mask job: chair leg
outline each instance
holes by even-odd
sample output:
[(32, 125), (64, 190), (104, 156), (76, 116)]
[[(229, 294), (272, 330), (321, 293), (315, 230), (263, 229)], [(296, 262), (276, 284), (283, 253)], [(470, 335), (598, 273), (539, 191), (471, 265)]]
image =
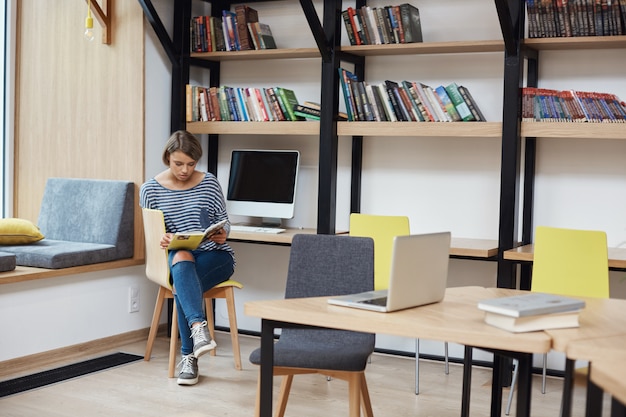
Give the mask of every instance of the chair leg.
[(165, 299), (165, 295), (167, 290), (163, 287), (159, 287), (151, 324), (144, 357), (145, 362), (150, 360), (150, 359), (153, 346), (158, 330), (160, 316), (162, 311), (163, 303)]
[(546, 385), (547, 365), (547, 353), (543, 353), (543, 360), (542, 379), (542, 388), (541, 390), (542, 394), (546, 394)]
[(234, 296), (234, 290), (232, 286), (226, 290), (226, 301), (228, 313), (231, 337), (235, 367), (238, 371), (242, 369), (242, 365), (241, 358), (239, 341), (238, 336), (238, 329)]
[(419, 393), (419, 339), (415, 339), (415, 394), (418, 395)]
[(173, 378), (174, 376), (176, 364), (176, 355), (178, 335), (177, 310), (175, 301), (173, 301), (172, 316), (171, 335), (170, 340), (169, 361), (168, 374), (169, 378)]
[(360, 402), (362, 393), (361, 384), (361, 374), (352, 372), (348, 377), (348, 381), (349, 401), (349, 417), (360, 417), (361, 406)]
[(373, 417), (372, 407), (366, 380), (364, 371), (360, 375), (360, 379), (361, 401), (361, 406), (365, 417)]
[(449, 365), (448, 346), (448, 341), (444, 342), (444, 371), (447, 376), (449, 373)]
[(284, 415), (291, 387), (293, 379), (293, 375), (284, 375), (281, 383), (279, 397), (278, 405), (275, 413), (275, 417), (284, 417)]
[(517, 361), (515, 361), (515, 366), (510, 387), (507, 404), (505, 412), (505, 415), (509, 416), (513, 396), (514, 390), (518, 375), (519, 367), (517, 363)]
[[(214, 312), (213, 305), (213, 298), (205, 298), (205, 308), (207, 321), (207, 325), (209, 333), (212, 339), (215, 340), (215, 320), (213, 312)], [(217, 347), (209, 352), (211, 356), (216, 356)]]

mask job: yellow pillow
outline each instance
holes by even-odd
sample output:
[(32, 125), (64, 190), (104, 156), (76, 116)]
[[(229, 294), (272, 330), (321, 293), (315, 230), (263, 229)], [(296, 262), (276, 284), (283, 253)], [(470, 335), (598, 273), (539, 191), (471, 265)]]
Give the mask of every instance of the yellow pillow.
[(0, 245), (11, 245), (32, 243), (43, 239), (44, 237), (41, 233), (38, 227), (29, 221), (24, 219), (14, 218), (7, 218), (3, 219), (0, 219)]

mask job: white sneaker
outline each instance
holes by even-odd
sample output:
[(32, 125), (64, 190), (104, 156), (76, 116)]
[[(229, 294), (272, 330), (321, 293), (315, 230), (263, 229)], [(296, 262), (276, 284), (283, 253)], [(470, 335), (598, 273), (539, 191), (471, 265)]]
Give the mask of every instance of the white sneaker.
[(197, 358), (192, 354), (183, 356), (179, 364), (181, 368), (177, 381), (178, 385), (194, 385), (199, 381), (198, 372)]
[(207, 322), (203, 321), (200, 325), (192, 328), (191, 339), (192, 337), (194, 345), (193, 348), (193, 355), (198, 358), (211, 350), (215, 349), (216, 345), (215, 341), (210, 337), (207, 326)]

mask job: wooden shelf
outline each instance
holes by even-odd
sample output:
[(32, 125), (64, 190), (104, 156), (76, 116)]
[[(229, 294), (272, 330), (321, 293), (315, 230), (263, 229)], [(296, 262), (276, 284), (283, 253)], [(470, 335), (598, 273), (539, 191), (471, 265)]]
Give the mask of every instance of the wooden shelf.
[(414, 136), (437, 137), (487, 137), (500, 138), (502, 134), (502, 124), (499, 122), (337, 122), (337, 132), (339, 136)]
[(598, 36), (576, 37), (548, 38), (529, 38), (524, 40), (523, 45), (534, 50), (573, 50), (596, 49), (622, 49), (626, 48), (626, 36)]
[(612, 139), (626, 139), (626, 123), (586, 123), (564, 122), (523, 122), (521, 125), (521, 137), (528, 137), (557, 138), (589, 138)]
[[(528, 244), (504, 252), (504, 259), (509, 260), (528, 262), (532, 262), (534, 258), (534, 248), (533, 244)], [(608, 264), (610, 268), (622, 269), (626, 268), (626, 248), (608, 248), (608, 255), (609, 259)]]
[(199, 134), (244, 134), (267, 135), (319, 135), (320, 128), (319, 122), (313, 121), (304, 121), (290, 122), (286, 121), (266, 122), (253, 122), (221, 121), (219, 122), (193, 122), (187, 123), (187, 129), (190, 133)]
[(495, 257), (498, 252), (498, 240), (482, 239), (460, 238), (452, 238), (451, 241), (450, 256), (467, 257), (481, 259), (486, 259)]
[(483, 53), (504, 52), (504, 44), (503, 40), (477, 40), (475, 41), (430, 42), (402, 44), (366, 45), (342, 46), (340, 51), (361, 56), (375, 56), (423, 54), (441, 54), (464, 53)]
[(234, 61), (243, 60), (247, 61), (251, 60), (278, 59), (286, 59), (321, 58), (318, 48), (294, 48), (288, 49), (284, 48), (282, 49), (248, 50), (249, 51), (227, 51), (196, 53), (191, 53), (189, 57), (200, 59), (215, 61)]

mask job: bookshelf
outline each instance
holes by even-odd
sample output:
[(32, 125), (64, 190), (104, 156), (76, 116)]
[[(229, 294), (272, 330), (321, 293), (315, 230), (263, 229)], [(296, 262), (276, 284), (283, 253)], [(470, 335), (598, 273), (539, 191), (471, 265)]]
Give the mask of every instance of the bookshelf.
[[(540, 78), (539, 69), (539, 60), (543, 51), (578, 51), (583, 58), (586, 52), (602, 49), (609, 50), (626, 48), (626, 36), (602, 36), (539, 38), (525, 38), (525, 2), (521, 0), (512, 1), (495, 0), (505, 43), (505, 90), (503, 106), (505, 115), (502, 128), (502, 140), (503, 144), (498, 269), (498, 286), (513, 288), (517, 281), (516, 265), (521, 262), (520, 288), (530, 289), (532, 250), (535, 167), (538, 140), (563, 139), (608, 140), (626, 140), (626, 124), (598, 123), (527, 122), (520, 122), (521, 107), (520, 86), (536, 87)], [(623, 269), (626, 265), (624, 261), (626, 250), (622, 248), (609, 248), (610, 268)], [(518, 225), (521, 229), (521, 242), (516, 241)], [(524, 183), (524, 189), (519, 188), (520, 183)], [(524, 202), (520, 208), (520, 201)]]
[[(190, 52), (188, 36), (181, 35), (188, 33), (191, 14), (190, 2), (175, 2), (175, 31), (172, 48), (168, 48), (168, 40), (162, 41), (166, 50), (171, 49), (171, 55), (180, 50), (180, 55), (176, 57), (176, 66), (181, 72), (173, 75), (172, 96), (172, 129), (185, 128), (193, 134), (209, 134), (209, 170), (216, 170), (218, 145), (221, 138), (228, 135), (319, 135), (319, 162), (318, 216), (317, 233), (335, 233), (335, 202), (337, 174), (337, 143), (341, 136), (352, 137), (351, 197), (350, 212), (360, 212), (360, 186), (363, 137), (378, 136), (421, 137), (488, 138), (499, 140), (502, 130), (502, 122), (469, 123), (465, 122), (446, 123), (394, 122), (336, 122), (333, 117), (339, 107), (338, 69), (342, 62), (350, 62), (364, 72), (366, 57), (422, 55), (491, 53), (502, 54), (505, 46), (501, 39), (491, 40), (432, 42), (357, 46), (341, 45), (341, 38), (333, 33), (342, 27), (340, 1), (325, 0), (323, 16), (317, 21), (317, 15), (312, 13), (312, 3), (303, 0), (302, 7), (318, 47), (218, 52)], [(199, 66), (211, 71), (211, 86), (219, 85), (220, 63), (228, 61), (252, 62), (256, 60), (286, 60), (290, 59), (310, 59), (314, 62), (321, 62), (321, 97), (323, 112), (321, 122), (200, 122), (184, 123), (184, 87), (189, 81), (189, 67)], [(474, 239), (460, 239), (451, 255), (464, 258), (493, 259), (498, 247), (496, 240)], [(151, 8), (151, 2), (142, 0), (143, 10), (158, 34), (162, 30), (158, 16)], [(205, 1), (212, 4), (212, 13), (216, 15), (221, 10), (241, 1)], [(334, 39), (337, 45), (326, 45), (320, 41), (320, 34), (325, 39)], [(357, 7), (365, 5), (365, 1), (358, 1)]]

